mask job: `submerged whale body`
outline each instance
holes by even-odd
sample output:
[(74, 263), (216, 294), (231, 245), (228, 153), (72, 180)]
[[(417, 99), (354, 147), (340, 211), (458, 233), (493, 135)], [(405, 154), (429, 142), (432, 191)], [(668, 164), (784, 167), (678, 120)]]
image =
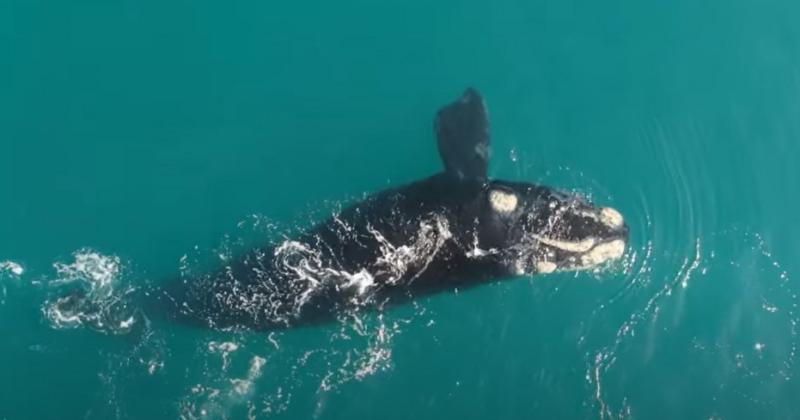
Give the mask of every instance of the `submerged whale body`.
[(294, 239), (254, 249), (221, 270), (171, 285), (165, 295), (180, 317), (194, 320), (214, 328), (241, 328), (272, 329), (319, 322), (353, 309), (382, 307), (419, 296), (516, 276), (591, 268), (623, 255), (629, 231), (620, 213), (612, 208), (598, 207), (578, 197), (539, 185), (488, 179), (487, 174), (490, 158), (490, 134), (487, 108), (479, 92), (468, 88), (461, 98), (438, 111), (434, 128), (445, 171), (407, 185), (379, 192), (347, 208)]

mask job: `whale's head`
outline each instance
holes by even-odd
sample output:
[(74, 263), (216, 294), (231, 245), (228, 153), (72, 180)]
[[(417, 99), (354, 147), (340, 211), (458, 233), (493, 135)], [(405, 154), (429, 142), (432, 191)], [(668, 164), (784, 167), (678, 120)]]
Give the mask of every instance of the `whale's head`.
[(476, 205), (457, 206), (461, 221), (477, 219), (477, 246), (475, 255), (497, 257), (510, 274), (528, 274), (552, 272), (558, 270), (577, 270), (588, 269), (619, 258), (624, 254), (628, 238), (628, 229), (620, 212), (608, 207), (597, 206), (575, 195), (532, 184), (490, 180), (487, 173), (491, 157), (491, 141), (489, 115), (485, 100), (477, 90), (469, 88), (456, 101), (441, 108), (437, 114), (434, 125), (439, 150), (447, 177), (457, 183), (455, 190), (473, 192), (476, 185), (480, 187)]
[(628, 239), (628, 228), (620, 212), (610, 207), (596, 206), (580, 196), (532, 184), (501, 181), (490, 181), (481, 196), (482, 201), (478, 229), (479, 246), (493, 250), (502, 257), (502, 262), (511, 274), (519, 275), (571, 270), (581, 270), (590, 269), (619, 258), (624, 254)]

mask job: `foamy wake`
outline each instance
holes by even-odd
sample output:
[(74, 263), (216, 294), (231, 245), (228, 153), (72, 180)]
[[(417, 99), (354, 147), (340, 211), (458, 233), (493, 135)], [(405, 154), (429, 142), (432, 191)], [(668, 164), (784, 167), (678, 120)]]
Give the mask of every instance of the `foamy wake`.
[[(370, 230), (380, 245), (381, 253), (373, 264), (356, 272), (337, 270), (325, 264), (320, 252), (313, 245), (286, 239), (276, 248), (273, 255), (260, 255), (264, 258), (274, 258), (274, 265), (291, 279), (291, 285), (270, 285), (272, 293), (289, 293), (291, 313), (278, 312), (262, 306), (259, 310), (268, 312), (269, 317), (291, 316), (299, 311), (317, 292), (334, 284), (336, 289), (347, 295), (353, 305), (339, 311), (333, 328), (318, 329), (316, 333), (302, 335), (301, 344), (293, 343), (295, 336), (282, 332), (273, 332), (266, 337), (235, 331), (226, 338), (198, 343), (194, 366), (204, 366), (202, 376), (186, 393), (179, 403), (182, 418), (264, 418), (287, 411), (295, 396), (317, 393), (324, 402), (324, 395), (352, 381), (360, 381), (391, 368), (394, 343), (404, 327), (426, 312), (418, 304), (414, 304), (412, 314), (390, 316), (371, 311), (362, 311), (378, 276), (392, 282), (412, 278), (422, 273), (451, 236), (446, 218), (434, 215), (420, 222), (417, 234), (406, 243), (391, 243), (376, 230)], [(196, 272), (187, 262), (200, 259), (185, 257), (182, 261), (182, 272)], [(254, 304), (245, 300), (240, 302), (248, 307)], [(316, 410), (325, 410), (322, 404)]]
[(21, 264), (17, 263), (13, 261), (4, 261), (0, 263), (0, 275), (5, 273), (9, 273), (14, 276), (19, 277), (24, 273), (24, 269)]
[(129, 332), (137, 321), (129, 301), (129, 296), (136, 290), (132, 285), (121, 282), (123, 266), (119, 257), (106, 255), (87, 249), (73, 253), (73, 261), (68, 263), (58, 262), (53, 264), (56, 274), (55, 278), (47, 282), (48, 291), (52, 297), (43, 303), (42, 312), (53, 328), (64, 329), (87, 327), (104, 333), (115, 334), (123, 334)]
[[(405, 243), (391, 243), (376, 229), (369, 228), (381, 251), (377, 258), (356, 270), (349, 271), (335, 266), (324, 256), (319, 243), (307, 243), (295, 240), (285, 240), (277, 245), (271, 253), (256, 250), (244, 264), (257, 275), (264, 272), (263, 266), (275, 267), (275, 273), (262, 275), (257, 285), (241, 290), (232, 286), (230, 292), (220, 293), (215, 296), (221, 307), (227, 307), (236, 312), (277, 325), (288, 325), (301, 317), (306, 306), (320, 296), (337, 293), (345, 307), (358, 308), (375, 304), (373, 290), (380, 283), (410, 282), (423, 273), (452, 236), (446, 219), (441, 215), (434, 215), (419, 221), (417, 233)], [(193, 282), (203, 292), (204, 285), (191, 275), (195, 270), (187, 264), (200, 259), (186, 256), (182, 259), (181, 273), (188, 273), (187, 282)], [(355, 230), (340, 220), (343, 235), (350, 235)], [(220, 262), (229, 264), (231, 259), (226, 256), (220, 255)], [(342, 241), (354, 241), (358, 238), (343, 237)], [(233, 286), (236, 279), (230, 279)]]
[[(200, 376), (177, 403), (182, 418), (261, 418), (287, 411), (295, 395), (334, 392), (346, 383), (361, 380), (391, 368), (394, 342), (404, 326), (420, 315), (418, 306), (414, 305), (414, 313), (391, 317), (359, 309), (375, 286), (377, 276), (396, 279), (413, 277), (424, 271), (451, 236), (446, 220), (434, 215), (419, 224), (418, 233), (406, 243), (391, 243), (377, 232), (373, 232), (383, 251), (372, 266), (352, 273), (334, 269), (324, 264), (318, 250), (306, 244), (287, 240), (271, 256), (294, 280), (291, 285), (275, 285), (274, 293), (290, 293), (295, 299), (290, 311), (297, 312), (320, 287), (330, 287), (329, 281), (353, 299), (353, 306), (340, 312), (333, 327), (321, 329), (311, 336), (305, 335), (300, 345), (293, 343), (294, 336), (274, 332), (268, 336), (239, 332), (217, 331), (215, 339), (202, 338), (197, 344), (195, 357), (185, 361), (169, 359), (170, 345), (166, 336), (137, 311), (134, 305), (135, 278), (120, 257), (88, 249), (77, 250), (68, 260), (53, 263), (54, 274), (42, 282), (48, 297), (40, 307), (45, 319), (55, 329), (87, 328), (106, 334), (126, 334), (139, 324), (137, 331), (144, 331), (141, 342), (133, 349), (110, 361), (103, 380), (113, 400), (122, 401), (126, 389), (118, 386), (120, 368), (135, 366), (145, 375), (158, 375), (167, 362), (174, 369), (184, 369), (190, 377), (200, 371)], [(181, 274), (188, 276), (205, 271), (200, 257), (187, 256), (181, 259)], [(213, 250), (223, 264), (230, 264), (236, 243), (226, 242), (220, 252)], [(3, 263), (1, 273), (15, 274), (22, 268), (17, 265)], [(275, 310), (274, 316), (292, 315)]]

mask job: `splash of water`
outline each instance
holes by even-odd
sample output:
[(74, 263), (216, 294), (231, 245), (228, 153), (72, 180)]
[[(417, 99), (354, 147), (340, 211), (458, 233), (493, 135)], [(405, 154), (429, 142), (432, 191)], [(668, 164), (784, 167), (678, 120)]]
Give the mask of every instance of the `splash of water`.
[(8, 260), (0, 262), (0, 305), (4, 304), (7, 297), (7, 288), (4, 281), (7, 277), (13, 280), (19, 279), (25, 271), (22, 265), (16, 262)]
[[(186, 418), (245, 416), (254, 418), (273, 415), (286, 411), (297, 394), (317, 393), (321, 395), (333, 392), (351, 381), (360, 381), (391, 368), (393, 343), (405, 325), (410, 324), (424, 308), (414, 305), (414, 314), (405, 317), (360, 310), (368, 301), (369, 291), (374, 285), (374, 276), (392, 274), (398, 277), (424, 270), (450, 236), (449, 228), (443, 218), (434, 216), (420, 223), (417, 235), (405, 244), (392, 244), (376, 230), (370, 230), (381, 245), (381, 252), (377, 258), (374, 271), (363, 270), (352, 273), (325, 265), (318, 249), (310, 244), (289, 240), (281, 241), (272, 255), (263, 254), (258, 257), (273, 259), (275, 265), (292, 277), (291, 285), (270, 285), (270, 293), (291, 293), (293, 297), (290, 312), (268, 312), (271, 317), (288, 317), (300, 310), (317, 291), (333, 283), (351, 298), (352, 305), (338, 311), (332, 328), (315, 329), (314, 338), (305, 337), (302, 346), (295, 346), (285, 332), (271, 332), (265, 339), (246, 331), (232, 332), (232, 337), (200, 344), (193, 364), (206, 366), (201, 377), (187, 392), (180, 402), (181, 415)], [(198, 255), (186, 255), (181, 261), (181, 272), (194, 273), (203, 258)], [(247, 246), (228, 237), (225, 244), (217, 248), (232, 254)], [(245, 360), (249, 361), (249, 370), (243, 375), (234, 373)], [(265, 372), (268, 366), (284, 370), (278, 374)], [(252, 229), (251, 224), (241, 224), (240, 229)], [(259, 311), (271, 311), (270, 306), (261, 306)], [(220, 258), (219, 262), (230, 263), (231, 258)], [(249, 301), (240, 301), (244, 305), (251, 305)], [(342, 226), (342, 231), (347, 232), (347, 226)]]
[(130, 332), (137, 321), (135, 310), (129, 299), (137, 290), (132, 283), (123, 280), (123, 265), (119, 256), (105, 255), (90, 249), (83, 249), (73, 253), (73, 262), (57, 262), (53, 264), (56, 274), (55, 278), (48, 281), (47, 286), (52, 296), (45, 301), (41, 309), (45, 317), (54, 329), (69, 329), (87, 327), (103, 333), (112, 334), (124, 334)]

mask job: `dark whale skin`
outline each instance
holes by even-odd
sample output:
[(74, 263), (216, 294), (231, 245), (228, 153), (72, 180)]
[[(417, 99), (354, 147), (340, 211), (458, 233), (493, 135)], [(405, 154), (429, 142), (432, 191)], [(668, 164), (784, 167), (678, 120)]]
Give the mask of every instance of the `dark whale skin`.
[(173, 316), (216, 329), (274, 329), (319, 323), (360, 309), (379, 309), (424, 295), (521, 275), (565, 269), (581, 269), (623, 254), (629, 231), (617, 210), (597, 207), (581, 198), (540, 185), (489, 179), (487, 173), (491, 153), (488, 110), (479, 92), (468, 88), (458, 100), (440, 109), (433, 123), (444, 171), (416, 182), (372, 194), (292, 239), (252, 249), (223, 268), (208, 274), (169, 283), (155, 295), (161, 304), (167, 303)]
[[(490, 185), (479, 182), (463, 182), (444, 172), (405, 186), (379, 192), (349, 207), (303, 234), (295, 242), (311, 247), (321, 266), (331, 271), (356, 273), (364, 269), (373, 276), (375, 284), (368, 292), (359, 295), (342, 287), (343, 279), (335, 274), (329, 279), (331, 284), (321, 287), (299, 308), (291, 307), (308, 283), (297, 284), (297, 274), (280, 266), (284, 261), (274, 257), (280, 246), (274, 245), (253, 249), (224, 269), (173, 289), (171, 300), (181, 302), (180, 312), (216, 328), (242, 327), (258, 329), (270, 329), (320, 322), (330, 318), (343, 309), (364, 306), (381, 306), (387, 303), (401, 303), (418, 296), (478, 284), (485, 280), (510, 276), (500, 255), (490, 255), (480, 258), (468, 257), (469, 251), (475, 247), (476, 235), (501, 237), (503, 232), (491, 232), (488, 225), (503, 230), (507, 227), (500, 221), (491, 222), (485, 208), (485, 193)], [(434, 226), (430, 235), (439, 235), (440, 245), (433, 254), (410, 260), (405, 271), (400, 274), (381, 272), (382, 244), (389, 243), (399, 247), (413, 242), (420, 235), (421, 223), (435, 224), (444, 222), (444, 226)], [(269, 299), (280, 308), (267, 314), (262, 311)], [(484, 233), (478, 229), (476, 221), (484, 219)], [(385, 242), (379, 240), (376, 231)]]

